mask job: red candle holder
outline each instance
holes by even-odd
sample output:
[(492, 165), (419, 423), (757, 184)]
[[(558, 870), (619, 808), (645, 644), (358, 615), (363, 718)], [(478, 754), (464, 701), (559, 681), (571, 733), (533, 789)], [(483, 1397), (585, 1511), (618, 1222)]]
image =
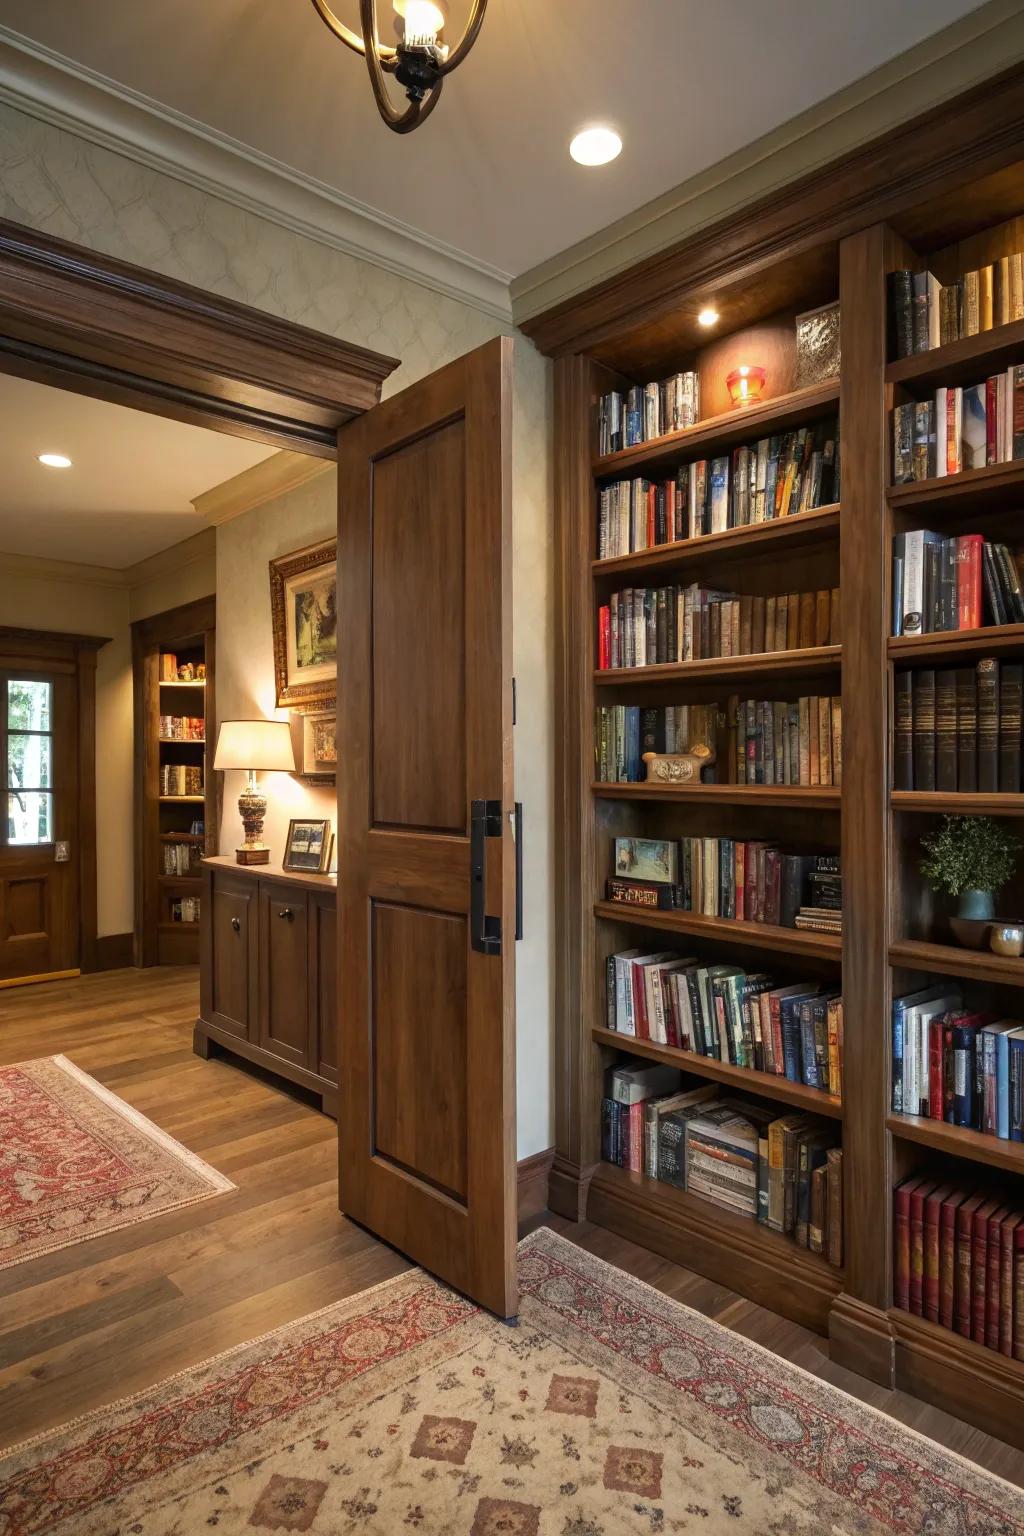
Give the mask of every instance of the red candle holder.
[(756, 402), (760, 397), (766, 381), (766, 368), (756, 365), (741, 365), (728, 374), (726, 381), (731, 401), (734, 405), (745, 406)]

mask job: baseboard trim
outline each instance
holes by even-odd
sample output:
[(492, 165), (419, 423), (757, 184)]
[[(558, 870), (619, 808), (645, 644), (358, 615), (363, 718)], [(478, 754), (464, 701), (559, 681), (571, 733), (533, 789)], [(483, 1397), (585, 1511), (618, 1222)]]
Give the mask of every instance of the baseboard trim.
[(554, 1148), (550, 1148), (517, 1162), (517, 1216), (520, 1223), (535, 1217), (548, 1208), (548, 1188), (551, 1169), (555, 1154)]
[(887, 1313), (842, 1291), (833, 1301), (828, 1318), (829, 1355), (834, 1362), (885, 1387), (895, 1387), (895, 1355), (893, 1330)]
[(553, 1212), (575, 1222), (583, 1221), (586, 1217), (589, 1185), (597, 1165), (582, 1168), (555, 1153), (549, 1181), (549, 1206)]
[(131, 967), (133, 963), (133, 934), (129, 932), (98, 936), (96, 943), (96, 958), (95, 971), (104, 971)]

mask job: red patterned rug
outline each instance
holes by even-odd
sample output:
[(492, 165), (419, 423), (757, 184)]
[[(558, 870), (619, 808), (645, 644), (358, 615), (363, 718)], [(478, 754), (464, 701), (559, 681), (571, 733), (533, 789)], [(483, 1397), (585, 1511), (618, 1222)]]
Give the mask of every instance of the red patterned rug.
[(652, 1533), (726, 1533), (730, 1536), (924, 1536), (1022, 1536), (1024, 1494), (543, 1229), (520, 1245), (521, 1314), (518, 1328), (503, 1325), (416, 1270), (14, 1450), (0, 1461), (0, 1531), (5, 1536), (192, 1536), (196, 1533), (313, 1532), (328, 1536), (648, 1536)]
[(0, 1068), (0, 1270), (49, 1252), (232, 1189), (233, 1184), (61, 1055)]

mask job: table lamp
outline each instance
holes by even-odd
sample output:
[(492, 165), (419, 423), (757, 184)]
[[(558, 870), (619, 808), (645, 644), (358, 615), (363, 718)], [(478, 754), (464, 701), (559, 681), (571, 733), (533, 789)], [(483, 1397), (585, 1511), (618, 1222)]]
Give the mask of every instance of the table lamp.
[(244, 866), (269, 863), (270, 849), (261, 841), (267, 805), (266, 797), (257, 790), (256, 773), (270, 771), (294, 772), (296, 767), (290, 727), (287, 722), (262, 719), (224, 720), (220, 725), (214, 763), (214, 770), (244, 770), (248, 775), (246, 787), (239, 797), (238, 806), (245, 832), (244, 846), (236, 849), (236, 861)]

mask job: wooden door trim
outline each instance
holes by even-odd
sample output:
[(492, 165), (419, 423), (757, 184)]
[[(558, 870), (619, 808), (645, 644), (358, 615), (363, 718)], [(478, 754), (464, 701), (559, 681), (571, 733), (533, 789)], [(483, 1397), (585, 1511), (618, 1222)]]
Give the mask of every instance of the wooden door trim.
[(77, 392), (328, 459), (336, 457), (336, 428), (377, 402), (383, 382), (398, 364), (396, 360), (254, 308), (0, 219), (0, 370)]
[(95, 678), (97, 653), (111, 638), (30, 629), (14, 626), (0, 626), (0, 666), (22, 661), (31, 666), (73, 670), (77, 680), (77, 696), (78, 874), (78, 967), (83, 973), (97, 970), (97, 894)]

